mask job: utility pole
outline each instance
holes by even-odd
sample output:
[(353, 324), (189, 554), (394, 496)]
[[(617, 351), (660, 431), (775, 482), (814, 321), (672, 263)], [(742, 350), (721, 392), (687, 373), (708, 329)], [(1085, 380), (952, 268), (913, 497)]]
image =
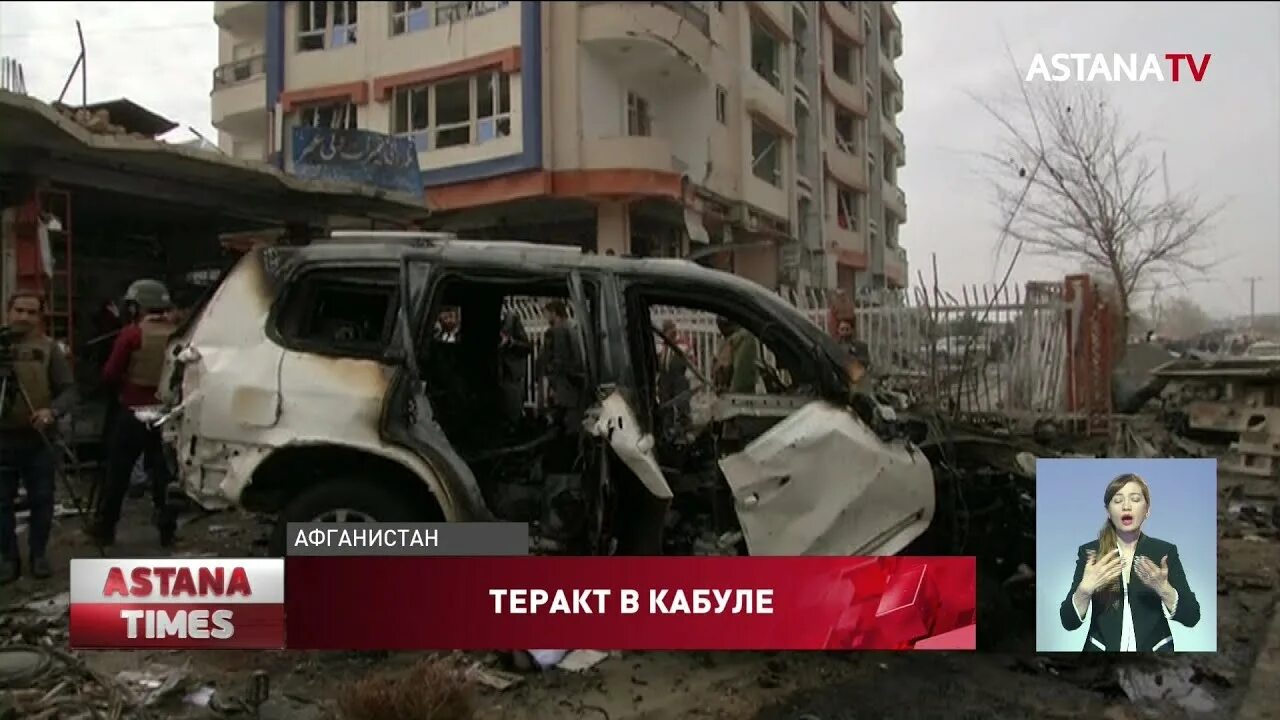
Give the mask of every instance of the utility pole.
[(1250, 304), (1249, 327), (1249, 331), (1252, 332), (1255, 326), (1255, 314), (1256, 306), (1255, 295), (1256, 283), (1264, 278), (1254, 276), (1244, 278), (1249, 283), (1250, 291)]

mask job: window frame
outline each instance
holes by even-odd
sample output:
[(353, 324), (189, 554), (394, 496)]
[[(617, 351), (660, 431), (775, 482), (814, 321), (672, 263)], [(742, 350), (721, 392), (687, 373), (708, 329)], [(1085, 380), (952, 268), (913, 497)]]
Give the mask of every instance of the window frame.
[[(435, 15), (433, 7), (425, 0), (393, 0), (389, 5), (390, 37), (399, 37), (431, 29)], [(422, 18), (420, 27), (413, 27), (412, 24), (416, 18)]]
[[(836, 182), (836, 203), (837, 225), (843, 230), (856, 233), (860, 231), (859, 214), (859, 194), (852, 188), (847, 187), (840, 183)], [(846, 195), (848, 199), (844, 200)]]
[[(395, 87), (392, 91), (388, 130), (391, 135), (412, 137), (419, 153), (462, 147), (476, 146), (511, 136), (513, 132), (513, 114), (511, 93), (512, 73), (503, 72), (499, 69), (489, 69), (480, 72), (423, 83)], [(468, 83), (468, 121), (439, 124), (436, 116), (438, 107), (437, 92), (440, 86), (464, 80)], [(416, 94), (424, 91), (426, 124), (420, 127), (414, 126), (412, 97)], [(439, 133), (464, 128), (468, 128), (468, 142), (440, 146)], [(489, 87), (489, 114), (481, 115), (482, 96), (481, 89), (486, 83)], [(404, 119), (404, 131), (397, 131), (398, 119)]]
[(627, 91), (625, 101), (625, 132), (628, 137), (652, 137), (654, 128), (652, 106), (648, 100), (634, 91)]
[[(400, 305), (400, 270), (398, 265), (385, 263), (352, 265), (348, 262), (334, 263), (310, 263), (296, 268), (282, 283), (282, 287), (273, 304), (266, 323), (268, 337), (283, 348), (288, 350), (331, 357), (350, 358), (387, 362), (391, 356)], [(312, 319), (318, 297), (324, 287), (384, 287), (388, 292), (380, 339), (376, 345), (362, 342), (344, 343), (301, 335), (304, 324)]]
[[(750, 19), (749, 42), (749, 63), (753, 72), (772, 87), (782, 92), (785, 80), (783, 67), (785, 62), (784, 53), (785, 42), (779, 38), (763, 23), (753, 17)], [(774, 48), (771, 63), (772, 78), (761, 72), (761, 68), (757, 66), (757, 59), (755, 54), (757, 33), (763, 37), (767, 37), (772, 43)]]
[[(783, 188), (784, 166), (783, 162), (784, 150), (783, 144), (785, 139), (782, 134), (757, 118), (753, 117), (751, 121), (751, 173), (757, 179), (778, 188)], [(776, 159), (776, 166), (773, 172), (774, 176), (772, 180), (759, 174), (758, 167), (765, 156), (771, 151), (768, 147), (758, 153), (756, 147), (757, 133), (770, 136), (773, 140), (772, 149), (773, 154)]]
[[(298, 4), (298, 23), (294, 40), (294, 50), (298, 53), (327, 51), (358, 44), (359, 13), (357, 0), (302, 0)], [(305, 40), (317, 37), (322, 41), (315, 47), (306, 47)], [(317, 21), (318, 9), (324, 9), (322, 20)], [(338, 23), (339, 14), (344, 19)], [(346, 18), (355, 18), (348, 22)]]
[[(293, 119), (292, 127), (326, 127), (330, 129), (350, 130), (359, 129), (359, 106), (348, 100), (310, 103), (300, 106), (292, 113)], [(332, 120), (336, 121), (340, 116), (346, 119), (341, 123), (332, 122), (326, 126), (319, 123), (321, 111), (329, 110), (334, 113)], [(309, 123), (306, 119), (309, 113), (313, 119)]]

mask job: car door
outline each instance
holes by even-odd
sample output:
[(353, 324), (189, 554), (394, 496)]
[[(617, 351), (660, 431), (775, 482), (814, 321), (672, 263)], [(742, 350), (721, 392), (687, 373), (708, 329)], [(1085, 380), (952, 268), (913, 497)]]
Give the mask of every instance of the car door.
[(402, 260), (400, 274), (400, 296), (404, 299), (400, 304), (392, 340), (392, 359), (396, 365), (385, 403), (381, 423), (382, 432), (387, 441), (413, 452), (432, 468), (449, 476), (442, 479), (451, 496), (449, 500), (467, 516), (477, 521), (490, 521), (495, 519), (484, 501), (473, 473), (445, 436), (443, 430), (434, 418), (419, 363), (417, 331), (426, 325), (421, 321), (431, 295), (432, 267), (428, 259), (408, 253)]
[[(662, 520), (674, 495), (657, 462), (648, 414), (640, 404), (642, 395), (637, 389), (629, 332), (635, 331), (628, 324), (620, 281), (612, 274), (600, 273), (591, 278), (590, 288), (594, 302), (589, 309), (595, 347), (594, 357), (597, 401), (591, 409), (589, 435), (594, 441), (591, 455), (597, 466), (598, 503), (596, 508), (600, 542), (631, 554), (661, 554)], [(640, 482), (650, 498), (643, 509), (632, 504), (621, 506), (619, 489), (611, 472), (614, 457), (621, 462)], [(585, 296), (587, 292), (579, 281), (573, 292)]]

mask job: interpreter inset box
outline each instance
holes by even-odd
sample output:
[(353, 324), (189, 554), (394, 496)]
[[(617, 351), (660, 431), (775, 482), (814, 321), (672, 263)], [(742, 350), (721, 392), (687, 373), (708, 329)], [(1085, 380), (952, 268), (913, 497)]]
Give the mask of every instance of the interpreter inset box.
[(1204, 652), (1217, 650), (1217, 462), (1213, 459), (1145, 459), (1067, 458), (1038, 460), (1036, 474), (1036, 645), (1039, 652)]

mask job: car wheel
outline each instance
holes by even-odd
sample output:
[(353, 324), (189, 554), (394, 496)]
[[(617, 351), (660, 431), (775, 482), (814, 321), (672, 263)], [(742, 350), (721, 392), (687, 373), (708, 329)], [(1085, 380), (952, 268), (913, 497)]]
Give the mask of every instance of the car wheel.
[(325, 523), (425, 522), (430, 518), (429, 509), (420, 507), (419, 499), (406, 497), (404, 492), (364, 478), (345, 478), (327, 481), (303, 491), (288, 501), (278, 515), (269, 548), (270, 555), (284, 557), (287, 543), (287, 526), (288, 522)]

